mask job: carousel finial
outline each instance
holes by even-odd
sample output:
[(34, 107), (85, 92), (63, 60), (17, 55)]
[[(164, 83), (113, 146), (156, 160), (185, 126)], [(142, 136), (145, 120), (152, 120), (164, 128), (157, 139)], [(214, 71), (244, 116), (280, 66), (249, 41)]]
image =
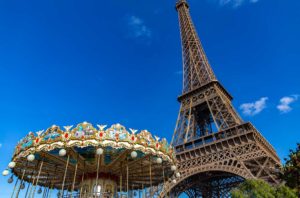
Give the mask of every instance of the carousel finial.
[(41, 131), (37, 131), (36, 134), (39, 136), (45, 131), (43, 130), (39, 130)]
[(133, 129), (129, 128), (129, 130), (133, 133), (131, 134), (135, 134), (138, 130)]
[(157, 142), (158, 140), (159, 142), (160, 137), (156, 136), (154, 136)]
[(68, 132), (73, 126), (74, 125), (69, 125), (71, 126), (64, 126), (65, 130)]
[(97, 125), (98, 128), (102, 131), (108, 126), (106, 125)]

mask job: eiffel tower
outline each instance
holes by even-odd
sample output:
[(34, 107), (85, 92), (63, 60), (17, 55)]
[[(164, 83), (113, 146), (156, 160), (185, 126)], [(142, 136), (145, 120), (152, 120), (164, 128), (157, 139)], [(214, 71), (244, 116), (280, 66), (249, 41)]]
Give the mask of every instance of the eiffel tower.
[(176, 4), (176, 9), (178, 12), (182, 46), (183, 64), (183, 93), (178, 99), (181, 105), (176, 126), (172, 140), (172, 144), (175, 148), (178, 162), (178, 170), (181, 176), (178, 178), (176, 183), (171, 182), (166, 182), (160, 197), (177, 197), (184, 193), (189, 197), (230, 197), (230, 190), (238, 184), (246, 179), (256, 178), (264, 180), (272, 184), (279, 183), (278, 174), (280, 167), (280, 160), (277, 155), (275, 150), (250, 122), (244, 122), (234, 108), (231, 102), (233, 98), (221, 84), (217, 79), (209, 63), (191, 18), (189, 11), (189, 6), (186, 0), (178, 0)]

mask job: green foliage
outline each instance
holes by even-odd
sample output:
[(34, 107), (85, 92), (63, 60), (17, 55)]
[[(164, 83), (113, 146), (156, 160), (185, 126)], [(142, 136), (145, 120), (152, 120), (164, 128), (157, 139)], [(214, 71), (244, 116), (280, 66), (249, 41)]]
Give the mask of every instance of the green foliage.
[(283, 185), (278, 186), (274, 187), (262, 180), (256, 180), (252, 179), (254, 180), (247, 180), (241, 184), (238, 188), (234, 189), (231, 193), (232, 194), (232, 198), (297, 198), (297, 196), (296, 192), (287, 187)]
[(276, 192), (276, 197), (281, 198), (291, 198), (295, 197), (296, 198), (298, 197), (297, 194), (296, 190), (292, 190), (292, 189), (284, 185), (281, 185), (277, 187)]
[(300, 144), (297, 144), (297, 147), (295, 151), (294, 150), (290, 150), (290, 152), (288, 158), (285, 159), (286, 162), (283, 168), (283, 173), (282, 178), (286, 181), (286, 185), (292, 188), (298, 189), (297, 190), (299, 195), (300, 193)]
[(265, 182), (261, 180), (246, 180), (245, 182), (240, 185), (237, 189), (233, 190), (232, 194), (232, 198), (250, 198), (254, 197), (261, 198), (275, 198), (274, 193), (275, 195), (275, 191), (274, 188), (269, 185)]

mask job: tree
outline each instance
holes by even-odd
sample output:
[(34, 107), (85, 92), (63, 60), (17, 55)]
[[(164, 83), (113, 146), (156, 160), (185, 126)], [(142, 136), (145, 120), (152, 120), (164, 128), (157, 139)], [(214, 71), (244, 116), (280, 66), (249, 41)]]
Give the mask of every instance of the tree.
[(296, 190), (290, 190), (292, 189), (284, 185), (281, 185), (277, 187), (276, 192), (276, 197), (281, 198), (288, 198), (297, 197), (297, 193)]
[(244, 182), (231, 192), (232, 196), (232, 198), (297, 198), (297, 196), (296, 192), (286, 186), (282, 185), (276, 186), (274, 187), (262, 180), (258, 180), (252, 179), (251, 180), (247, 180)]
[(297, 190), (299, 196), (300, 198), (300, 144), (297, 144), (297, 147), (295, 151), (294, 150), (290, 150), (290, 152), (288, 158), (285, 158), (285, 164), (283, 167), (283, 173), (282, 177), (284, 181), (285, 180), (287, 186), (288, 186)]

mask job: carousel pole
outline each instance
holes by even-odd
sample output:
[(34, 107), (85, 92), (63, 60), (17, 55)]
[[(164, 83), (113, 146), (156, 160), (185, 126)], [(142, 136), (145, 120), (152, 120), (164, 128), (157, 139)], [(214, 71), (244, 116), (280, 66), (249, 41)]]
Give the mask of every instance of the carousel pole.
[(149, 157), (149, 161), (150, 163), (149, 167), (150, 181), (150, 195), (151, 197), (152, 189), (152, 169), (151, 165), (152, 167), (151, 157)]
[(66, 192), (67, 190), (66, 195), (66, 197), (70, 197), (68, 196), (70, 192), (69, 193), (69, 188), (71, 185), (71, 184), (67, 187)]
[(49, 193), (51, 189), (51, 183), (48, 187), (45, 197), (46, 198), (48, 198)]
[(29, 193), (28, 196), (30, 198), (31, 196), (34, 185), (35, 181), (36, 178), (33, 178), (33, 181), (30, 187)]
[(48, 190), (47, 197), (45, 198), (51, 197), (52, 191), (52, 187), (50, 187), (49, 192)]
[(165, 186), (165, 177), (164, 166), (162, 162), (162, 166), (163, 176), (163, 190)]
[(95, 184), (96, 188), (96, 196), (98, 193), (98, 185), (99, 171), (99, 166), (101, 158), (101, 156), (103, 153), (104, 152), (102, 148), (98, 148), (96, 151), (96, 154), (98, 158), (97, 161), (97, 168), (96, 175), (97, 173), (96, 178), (96, 186)]
[(28, 182), (27, 191), (26, 189), (25, 198), (26, 198), (29, 191), (29, 187), (32, 185)]
[(34, 198), (36, 189), (37, 184), (38, 185), (40, 174), (43, 166), (43, 162), (45, 161), (42, 161), (40, 165), (39, 172), (38, 171), (38, 176), (35, 183), (33, 192), (33, 196), (32, 197)]
[[(36, 171), (34, 171), (37, 167), (38, 169), (39, 163), (39, 161), (35, 166), (33, 170), (32, 171), (30, 179), (33, 178), (32, 181), (32, 183), (28, 182), (28, 186), (26, 191), (25, 198), (27, 198), (27, 194), (29, 198), (30, 197), (32, 189), (35, 179), (36, 178), (32, 176), (34, 176), (34, 172)], [(28, 161), (28, 156), (27, 159)], [(32, 161), (31, 159), (30, 161)]]
[(146, 189), (144, 189), (144, 184), (142, 184), (142, 198), (146, 197), (145, 196), (145, 193)]
[[(53, 189), (54, 183), (52, 180), (50, 183), (50, 188), (47, 194), (47, 198), (48, 198), (48, 194), (50, 198), (51, 196), (51, 194)], [(54, 179), (56, 174), (57, 168), (57, 166), (55, 166), (54, 177), (53, 177)]]
[(75, 172), (72, 185), (71, 191), (72, 195), (75, 187), (75, 185), (76, 180), (78, 165), (78, 153), (77, 155), (77, 160), (75, 168)]
[(64, 197), (68, 197), (69, 192), (68, 189), (67, 185), (65, 190), (64, 188), (64, 191), (63, 196), (65, 193), (66, 190), (66, 196)]
[(73, 193), (75, 185), (77, 173), (78, 165), (78, 160), (75, 167), (75, 172), (73, 180), (71, 192)]
[(50, 191), (50, 186), (48, 186), (46, 190), (45, 197), (46, 198), (48, 197), (49, 189)]
[[(105, 184), (107, 184), (105, 183), (105, 180), (103, 181), (103, 185), (102, 186), (103, 186), (103, 188), (105, 187)], [(104, 195), (103, 196), (105, 197), (105, 191), (103, 191), (104, 192)], [(101, 197), (101, 194), (100, 194), (100, 197)], [(103, 189), (104, 190), (104, 189)]]
[(45, 186), (43, 190), (42, 197), (43, 198), (45, 198), (46, 190), (47, 192), (47, 187)]
[[(128, 156), (126, 161), (127, 165), (127, 197), (129, 197), (129, 173), (128, 160)], [(138, 155), (139, 154), (135, 151), (132, 151), (131, 154), (130, 153), (132, 159), (135, 159)], [(131, 197), (133, 197), (132, 194)]]
[(46, 190), (47, 190), (45, 196), (45, 198), (49, 197), (48, 196), (49, 190), (50, 190), (50, 186), (48, 186)]
[[(46, 197), (45, 196), (46, 190), (47, 192), (47, 187), (45, 185), (43, 192), (42, 198)], [(50, 174), (47, 174), (46, 185), (48, 183), (49, 175)]]
[(46, 198), (45, 197), (47, 193), (47, 189), (48, 189), (45, 185), (43, 193), (42, 198)]
[(64, 173), (63, 181), (61, 191), (61, 198), (62, 198), (64, 193), (64, 189), (65, 181), (67, 172), (68, 164), (69, 166), (70, 155), (68, 155), (67, 160), (67, 161)]
[(128, 160), (127, 162), (126, 169), (126, 173), (127, 187), (127, 198), (129, 198), (129, 173), (128, 164)]
[[(53, 190), (54, 183), (53, 185), (52, 183), (52, 186), (50, 188), (50, 192), (48, 193), (50, 198)], [(48, 195), (47, 196), (48, 198)]]
[(121, 164), (120, 177), (120, 193), (122, 196), (122, 162)]
[(46, 191), (47, 190), (45, 186), (44, 188), (42, 196), (42, 198), (44, 198)]
[(47, 194), (46, 192), (45, 198), (48, 198), (49, 193), (51, 189), (51, 185), (49, 185), (47, 189)]
[[(46, 186), (44, 186), (44, 188), (42, 198), (44, 198), (46, 189)], [(47, 185), (49, 174), (47, 176), (46, 183)]]
[(34, 187), (34, 183), (36, 178), (35, 179), (34, 177), (33, 182), (30, 187), (29, 193), (28, 194), (28, 198), (31, 198), (32, 196), (32, 191)]
[(50, 185), (47, 193), (46, 198), (51, 197), (51, 193), (53, 186), (53, 185), (54, 184)]
[[(20, 190), (21, 190), (21, 186), (22, 186), (25, 173), (26, 169), (24, 169), (23, 172), (21, 179), (21, 181), (20, 185), (16, 194), (16, 198), (18, 198)], [(26, 165), (27, 167), (27, 164)]]
[(16, 184), (15, 182), (14, 188), (12, 193), (11, 198), (13, 198), (14, 193), (16, 189), (17, 183), (18, 185), (19, 177), (16, 181)]
[(139, 194), (139, 198), (141, 198), (141, 191), (142, 190), (138, 189)]
[[(80, 190), (80, 196), (78, 197), (81, 197), (82, 193), (82, 185), (81, 185)], [(82, 183), (84, 180), (84, 173), (83, 171), (82, 180), (81, 184), (82, 184)]]
[[(84, 180), (84, 172), (83, 172), (81, 184), (80, 191), (80, 196), (79, 197), (81, 198), (82, 192), (82, 184)], [(84, 171), (85, 169), (85, 160), (84, 162)]]
[(132, 184), (131, 191), (131, 196), (134, 197), (134, 191), (135, 193), (134, 188), (134, 184)]
[[(142, 182), (142, 198), (144, 198), (144, 184)], [(141, 172), (142, 176), (144, 171), (143, 170), (143, 162), (141, 160)]]
[[(27, 189), (25, 194), (25, 198), (27, 198), (28, 192), (30, 197), (31, 189), (34, 181), (34, 177), (33, 180), (33, 182), (32, 183), (28, 182), (28, 184)], [(32, 178), (34, 174), (34, 169), (31, 174), (31, 177), (29, 178)]]

